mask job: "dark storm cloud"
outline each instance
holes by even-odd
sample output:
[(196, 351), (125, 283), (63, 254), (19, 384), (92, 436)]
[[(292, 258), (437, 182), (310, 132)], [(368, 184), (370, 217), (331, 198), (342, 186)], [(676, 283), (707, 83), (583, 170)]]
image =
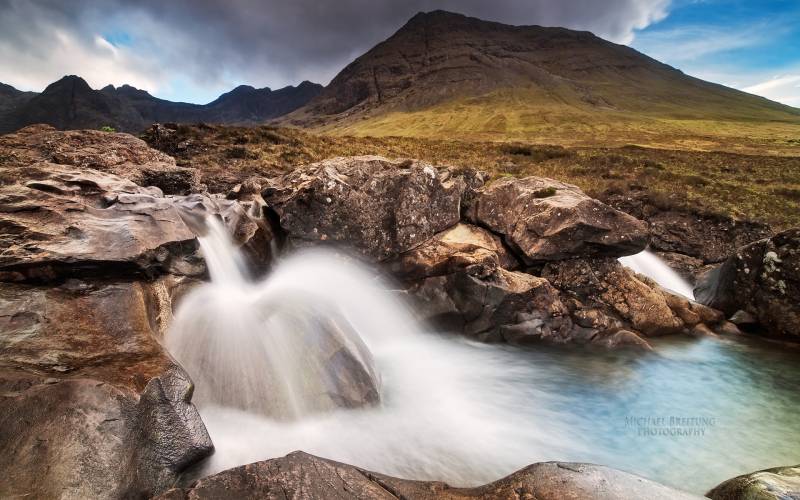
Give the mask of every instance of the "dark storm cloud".
[[(629, 42), (635, 29), (644, 27), (665, 15), (669, 0), (410, 0), (403, 1), (359, 0), (320, 1), (316, 0), (152, 0), (134, 1), (48, 0), (40, 1), (0, 0), (0, 56), (13, 55), (10, 63), (0, 63), (0, 81), (9, 81), (4, 73), (13, 71), (9, 64), (30, 75), (29, 81), (46, 80), (47, 65), (65, 66), (47, 58), (55, 44), (64, 46), (64, 53), (75, 52), (75, 73), (97, 72), (95, 79), (110, 78), (120, 69), (129, 80), (138, 72), (140, 81), (156, 87), (169, 80), (181, 80), (187, 85), (215, 87), (234, 81), (244, 81), (258, 85), (278, 86), (308, 79), (325, 83), (349, 61), (395, 31), (416, 12), (443, 9), (512, 24), (557, 25), (589, 30), (614, 41)], [(103, 67), (102, 58), (114, 62)]]

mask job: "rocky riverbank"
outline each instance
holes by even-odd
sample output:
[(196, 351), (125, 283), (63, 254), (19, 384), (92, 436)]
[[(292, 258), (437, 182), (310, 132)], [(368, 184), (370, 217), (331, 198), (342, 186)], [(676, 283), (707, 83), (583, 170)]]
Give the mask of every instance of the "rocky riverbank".
[[(127, 135), (87, 131), (59, 132), (45, 126), (33, 126), (0, 138), (0, 331), (0, 441), (4, 448), (0, 496), (91, 498), (144, 497), (161, 494), (176, 484), (183, 473), (214, 450), (192, 401), (192, 380), (159, 345), (176, 305), (186, 290), (208, 275), (198, 249), (193, 220), (211, 215), (222, 219), (260, 272), (268, 268), (276, 252), (311, 245), (332, 245), (346, 250), (395, 276), (398, 292), (416, 304), (421, 317), (482, 341), (518, 344), (537, 342), (649, 349), (649, 337), (671, 334), (710, 335), (735, 331), (725, 316), (741, 310), (786, 339), (798, 338), (790, 320), (796, 316), (798, 239), (792, 231), (753, 244), (729, 258), (708, 307), (682, 298), (620, 265), (616, 258), (642, 251), (652, 238), (653, 226), (584, 194), (576, 186), (541, 177), (490, 181), (482, 171), (372, 156), (329, 159), (264, 179), (244, 179), (229, 192), (210, 194), (192, 169), (176, 166), (174, 159)], [(423, 498), (511, 497), (534, 492), (548, 499), (573, 490), (578, 497), (603, 485), (606, 498), (680, 498), (665, 487), (610, 469), (572, 464), (538, 464), (494, 484), (472, 490), (398, 480), (301, 454), (236, 469), (165, 494), (169, 498), (217, 498), (226, 490), (251, 496), (322, 497), (336, 489), (344, 499), (368, 493)]]

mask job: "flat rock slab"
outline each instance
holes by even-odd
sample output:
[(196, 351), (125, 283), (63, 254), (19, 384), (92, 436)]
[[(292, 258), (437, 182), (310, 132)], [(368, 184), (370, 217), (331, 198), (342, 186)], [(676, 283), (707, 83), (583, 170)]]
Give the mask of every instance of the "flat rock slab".
[(596, 465), (551, 462), (534, 464), (493, 483), (475, 488), (454, 488), (442, 482), (426, 482), (398, 479), (300, 452), (295, 452), (284, 457), (234, 468), (200, 480), (188, 488), (171, 490), (157, 498), (164, 500), (269, 499), (345, 500), (352, 499), (464, 500), (478, 498), (518, 500), (522, 499), (537, 500), (695, 500), (700, 498), (618, 470)]

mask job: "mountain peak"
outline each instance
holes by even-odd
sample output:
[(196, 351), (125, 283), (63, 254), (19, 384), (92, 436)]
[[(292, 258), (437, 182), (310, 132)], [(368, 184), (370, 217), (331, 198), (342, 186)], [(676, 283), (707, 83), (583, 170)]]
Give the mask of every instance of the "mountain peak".
[(47, 86), (42, 93), (43, 95), (58, 92), (69, 90), (71, 92), (92, 92), (92, 89), (86, 81), (77, 75), (67, 75)]

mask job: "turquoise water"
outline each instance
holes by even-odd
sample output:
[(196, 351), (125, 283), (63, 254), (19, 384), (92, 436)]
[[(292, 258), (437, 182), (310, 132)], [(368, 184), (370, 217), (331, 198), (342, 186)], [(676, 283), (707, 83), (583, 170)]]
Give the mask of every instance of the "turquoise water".
[(800, 349), (747, 339), (699, 340), (675, 337), (654, 342), (656, 353), (645, 355), (629, 352), (606, 353), (545, 349), (534, 349), (508, 355), (523, 357), (540, 368), (529, 376), (508, 381), (517, 387), (533, 386), (550, 395), (548, 406), (568, 423), (574, 438), (587, 444), (589, 453), (575, 458), (617, 467), (691, 492), (702, 493), (724, 480), (743, 473), (770, 467), (800, 463)]

